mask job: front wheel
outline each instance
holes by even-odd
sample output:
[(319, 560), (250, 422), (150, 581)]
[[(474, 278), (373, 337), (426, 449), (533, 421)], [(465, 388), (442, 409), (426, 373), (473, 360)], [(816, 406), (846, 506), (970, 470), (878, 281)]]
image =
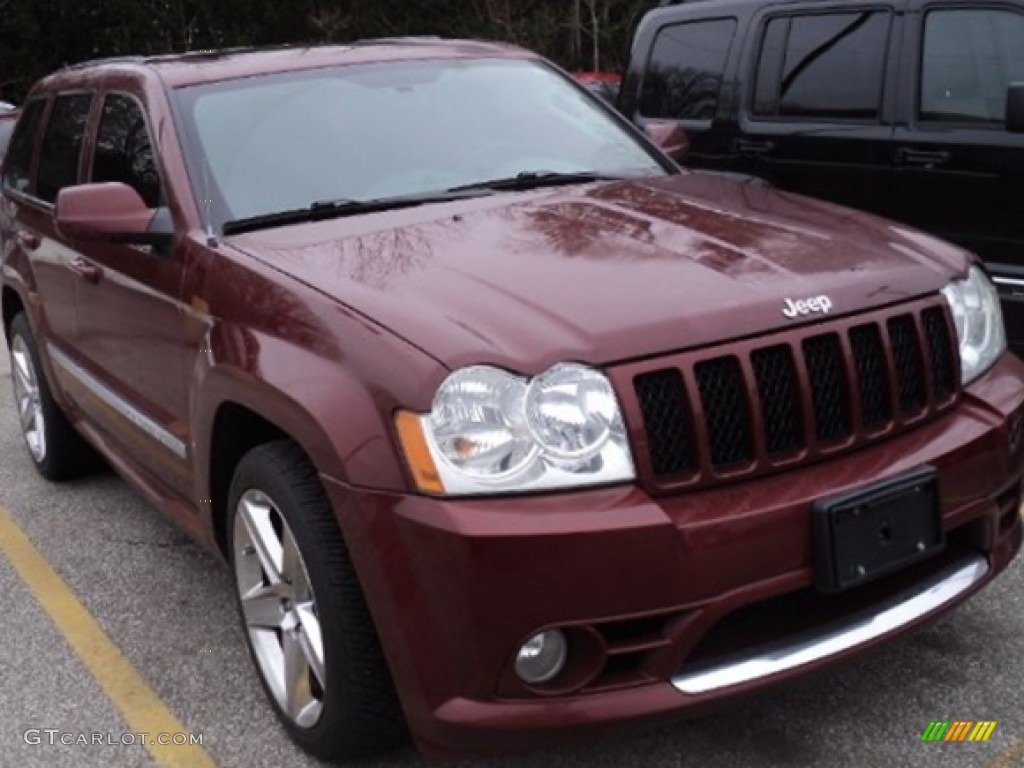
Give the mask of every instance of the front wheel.
[(276, 713), (294, 741), (317, 758), (329, 760), (359, 759), (393, 749), (405, 741), (405, 728), (391, 678), (371, 618), (336, 519), (313, 467), (299, 448), (290, 442), (278, 442), (255, 448), (240, 461), (231, 486), (229, 532), (238, 603), (252, 658)]

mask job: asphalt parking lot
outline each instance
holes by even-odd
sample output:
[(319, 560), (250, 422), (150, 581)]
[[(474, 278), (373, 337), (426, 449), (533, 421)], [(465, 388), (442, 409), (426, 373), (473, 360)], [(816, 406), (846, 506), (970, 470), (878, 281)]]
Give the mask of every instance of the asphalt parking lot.
[[(234, 610), (229, 574), (111, 472), (61, 487), (45, 483), (33, 470), (18, 433), (6, 353), (0, 359), (0, 699), (0, 766), (302, 766), (319, 764), (293, 748), (275, 722), (247, 658)], [(638, 766), (729, 766), (978, 766), (985, 768), (1024, 766), (1024, 597), (1024, 559), (1019, 559), (994, 585), (942, 622), (840, 669), (731, 706), (721, 712), (668, 726), (608, 733), (598, 740), (529, 755), (473, 763), (490, 766)], [(189, 734), (202, 736), (203, 747), (152, 752), (139, 745), (54, 745), (25, 743), (28, 729), (53, 729), (66, 734), (112, 734), (115, 741), (139, 723), (179, 723)], [(921, 733), (932, 720), (990, 720), (998, 723), (988, 743), (921, 743)], [(32, 562), (36, 551), (57, 576), (50, 582), (24, 581), (13, 562)], [(423, 764), (412, 752), (373, 765), (398, 767)], [(79, 615), (68, 605), (71, 594), (86, 609)]]

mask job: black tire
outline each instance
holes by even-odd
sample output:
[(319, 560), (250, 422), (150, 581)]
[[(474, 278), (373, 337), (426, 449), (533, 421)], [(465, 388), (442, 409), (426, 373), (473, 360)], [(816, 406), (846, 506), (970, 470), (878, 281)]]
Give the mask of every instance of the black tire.
[(25, 313), (20, 313), (13, 319), (9, 332), (8, 342), (12, 368), (12, 381), (17, 374), (14, 352), (17, 340), (21, 340), (28, 352), (38, 391), (38, 400), (43, 418), (43, 452), (40, 457), (30, 448), (28, 453), (39, 473), (48, 480), (56, 482), (70, 480), (95, 471), (102, 465), (101, 459), (76, 431), (52, 396), (52, 392), (39, 356), (38, 348)]
[[(386, 660), (347, 548), (317, 473), (302, 450), (290, 441), (278, 441), (253, 449), (240, 460), (230, 488), (227, 539), (235, 575), (236, 599), (251, 658), (277, 716), (294, 741), (312, 755), (323, 760), (338, 761), (360, 760), (397, 749), (408, 741), (407, 730)], [(322, 635), (326, 684), (322, 691), (322, 709), (318, 721), (310, 727), (302, 727), (280, 706), (262, 668), (253, 645), (242, 604), (238, 560), (243, 554), (234, 537), (240, 499), (254, 490), (263, 494), (286, 522), (299, 551), (312, 592)]]

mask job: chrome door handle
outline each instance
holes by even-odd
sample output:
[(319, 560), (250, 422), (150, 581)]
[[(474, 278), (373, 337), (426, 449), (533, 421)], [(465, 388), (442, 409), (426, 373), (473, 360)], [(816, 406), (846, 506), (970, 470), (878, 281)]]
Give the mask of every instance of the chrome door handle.
[(98, 283), (102, 275), (102, 269), (81, 258), (77, 258), (70, 262), (69, 267), (74, 273), (87, 282), (94, 284)]

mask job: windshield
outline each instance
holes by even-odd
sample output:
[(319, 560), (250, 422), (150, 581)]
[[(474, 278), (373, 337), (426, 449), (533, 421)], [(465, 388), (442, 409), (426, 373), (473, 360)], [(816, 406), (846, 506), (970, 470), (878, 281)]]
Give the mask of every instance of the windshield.
[(443, 61), (374, 64), (258, 77), (180, 89), (174, 96), (189, 148), (190, 174), (198, 200), (211, 200), (214, 224), (306, 208), (322, 201), (362, 201), (428, 194), (528, 173), (587, 173), (599, 176), (637, 176), (667, 173), (659, 161), (597, 103), (557, 72), (538, 62), (497, 60)]

